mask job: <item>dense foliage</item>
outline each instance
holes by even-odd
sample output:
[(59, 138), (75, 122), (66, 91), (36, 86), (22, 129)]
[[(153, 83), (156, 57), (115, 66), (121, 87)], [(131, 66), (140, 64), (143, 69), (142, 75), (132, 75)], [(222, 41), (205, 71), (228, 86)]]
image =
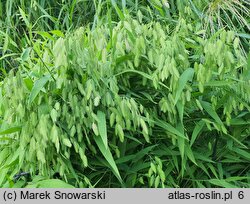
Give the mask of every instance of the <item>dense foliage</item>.
[[(207, 1), (194, 0), (178, 1), (71, 1), (34, 1), (30, 6), (23, 1), (5, 0), (1, 5), (0, 63), (2, 80), (0, 86), (0, 186), (5, 187), (161, 187), (250, 187), (250, 153), (249, 149), (250, 98), (249, 8), (248, 0)], [(6, 21), (2, 19), (7, 14)]]

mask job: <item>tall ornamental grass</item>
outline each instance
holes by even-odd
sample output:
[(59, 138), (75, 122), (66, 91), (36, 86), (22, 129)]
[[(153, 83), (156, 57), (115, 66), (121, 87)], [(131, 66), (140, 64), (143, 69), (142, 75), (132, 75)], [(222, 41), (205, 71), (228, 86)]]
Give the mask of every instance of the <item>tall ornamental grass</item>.
[[(0, 114), (1, 118), (0, 141), (0, 186), (7, 187), (41, 187), (48, 186), (49, 179), (59, 185), (64, 185), (57, 179), (64, 180), (69, 185), (77, 187), (249, 187), (250, 179), (249, 127), (250, 93), (249, 84), (250, 56), (246, 57), (240, 46), (240, 40), (234, 31), (219, 30), (208, 38), (204, 38), (202, 30), (184, 19), (179, 19), (174, 30), (167, 25), (152, 21), (146, 24), (139, 13), (137, 18), (126, 16), (114, 26), (112, 22), (105, 24), (96, 24), (95, 28), (86, 26), (78, 29), (74, 32), (65, 36), (57, 32), (56, 36), (62, 36), (56, 40), (36, 40), (21, 53), (19, 60), (19, 69), (10, 71), (0, 86)], [(20, 178), (13, 183), (13, 177), (21, 172), (26, 172), (31, 178)]]

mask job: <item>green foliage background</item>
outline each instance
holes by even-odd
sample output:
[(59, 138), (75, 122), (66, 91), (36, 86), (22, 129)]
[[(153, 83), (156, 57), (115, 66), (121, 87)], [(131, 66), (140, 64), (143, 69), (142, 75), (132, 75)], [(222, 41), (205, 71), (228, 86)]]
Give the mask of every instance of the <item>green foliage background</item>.
[(30, 1), (6, 0), (0, 2), (0, 72), (1, 76), (0, 89), (0, 187), (173, 187), (250, 187), (250, 152), (249, 148), (250, 100), (249, 7), (249, 0), (204, 1), (198, 0), (111, 1), (63, 0), (59, 1)]

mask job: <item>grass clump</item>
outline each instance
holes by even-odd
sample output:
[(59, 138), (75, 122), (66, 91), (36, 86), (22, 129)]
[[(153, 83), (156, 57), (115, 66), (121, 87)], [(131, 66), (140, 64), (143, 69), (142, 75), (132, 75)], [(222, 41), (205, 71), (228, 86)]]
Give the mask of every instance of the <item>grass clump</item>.
[(0, 88), (1, 141), (0, 152), (0, 186), (27, 185), (21, 178), (15, 185), (9, 179), (20, 172), (29, 172), (33, 180), (29, 185), (41, 186), (41, 180), (58, 178), (76, 187), (249, 187), (249, 103), (250, 99), (249, 86), (249, 58), (244, 55), (240, 46), (240, 40), (234, 31), (221, 30), (206, 39), (199, 32), (199, 28), (190, 24), (188, 20), (179, 19), (173, 30), (168, 25), (153, 21), (146, 23), (140, 18), (124, 15), (124, 19), (115, 24), (109, 23), (97, 23), (94, 29), (88, 27), (80, 28), (70, 34), (55, 39), (34, 41), (28, 51), (23, 52), (23, 58), (17, 71), (12, 70), (3, 81)]

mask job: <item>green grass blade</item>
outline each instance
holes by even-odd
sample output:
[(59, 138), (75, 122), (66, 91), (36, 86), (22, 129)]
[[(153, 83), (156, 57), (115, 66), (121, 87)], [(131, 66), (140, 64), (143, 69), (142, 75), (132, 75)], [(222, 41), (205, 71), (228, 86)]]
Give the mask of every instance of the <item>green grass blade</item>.
[(202, 121), (199, 121), (196, 125), (194, 129), (191, 137), (190, 146), (192, 146), (200, 132), (201, 132), (202, 129), (205, 124), (205, 122), (201, 120)]
[(37, 187), (40, 188), (73, 188), (75, 187), (69, 184), (64, 182), (64, 181), (57, 179), (47, 179), (49, 180), (44, 180), (37, 182)]
[(104, 145), (107, 150), (108, 148), (107, 133), (106, 120), (105, 115), (106, 114), (100, 111), (97, 112), (98, 124), (98, 130)]
[(222, 187), (225, 188), (237, 188), (237, 186), (231, 184), (225, 180), (221, 179), (210, 179), (209, 182), (210, 183), (216, 186)]
[(178, 83), (178, 87), (175, 97), (174, 103), (176, 104), (179, 99), (184, 88), (187, 82), (192, 80), (194, 73), (194, 69), (190, 68), (189, 68), (185, 70), (180, 77)]
[(44, 86), (49, 80), (51, 78), (50, 75), (46, 75), (35, 82), (30, 94), (29, 98), (28, 103), (31, 104), (39, 93)]
[(7, 129), (0, 132), (0, 135), (4, 135), (14, 133), (20, 131), (22, 127), (20, 126), (14, 126), (16, 127), (12, 127)]
[(19, 11), (23, 20), (28, 28), (30, 28), (31, 27), (30, 23), (27, 18), (25, 13), (19, 6)]
[(200, 102), (202, 106), (211, 117), (219, 124), (223, 126), (224, 126), (223, 123), (220, 118), (216, 112), (212, 107), (210, 103), (204, 101), (200, 101)]
[(112, 4), (115, 9), (117, 14), (120, 19), (120, 20), (124, 20), (125, 17), (123, 13), (117, 5), (116, 1), (115, 0), (111, 0)]
[(176, 135), (186, 140), (190, 140), (188, 138), (177, 129), (173, 127), (173, 126), (166, 122), (165, 121), (157, 120), (156, 122), (155, 120), (155, 125), (156, 125), (175, 135)]
[(234, 148), (233, 151), (245, 158), (249, 161), (250, 161), (250, 153), (244, 150), (238, 148)]
[(106, 160), (109, 164), (113, 172), (117, 178), (120, 182), (120, 183), (124, 183), (123, 182), (121, 178), (120, 174), (113, 157), (111, 153), (109, 148), (106, 148), (104, 143), (103, 142), (102, 138), (99, 136), (94, 136), (94, 139), (99, 149)]
[(187, 146), (185, 148), (187, 157), (196, 165), (197, 165), (195, 158), (195, 157), (192, 150), (189, 145), (185, 145)]

